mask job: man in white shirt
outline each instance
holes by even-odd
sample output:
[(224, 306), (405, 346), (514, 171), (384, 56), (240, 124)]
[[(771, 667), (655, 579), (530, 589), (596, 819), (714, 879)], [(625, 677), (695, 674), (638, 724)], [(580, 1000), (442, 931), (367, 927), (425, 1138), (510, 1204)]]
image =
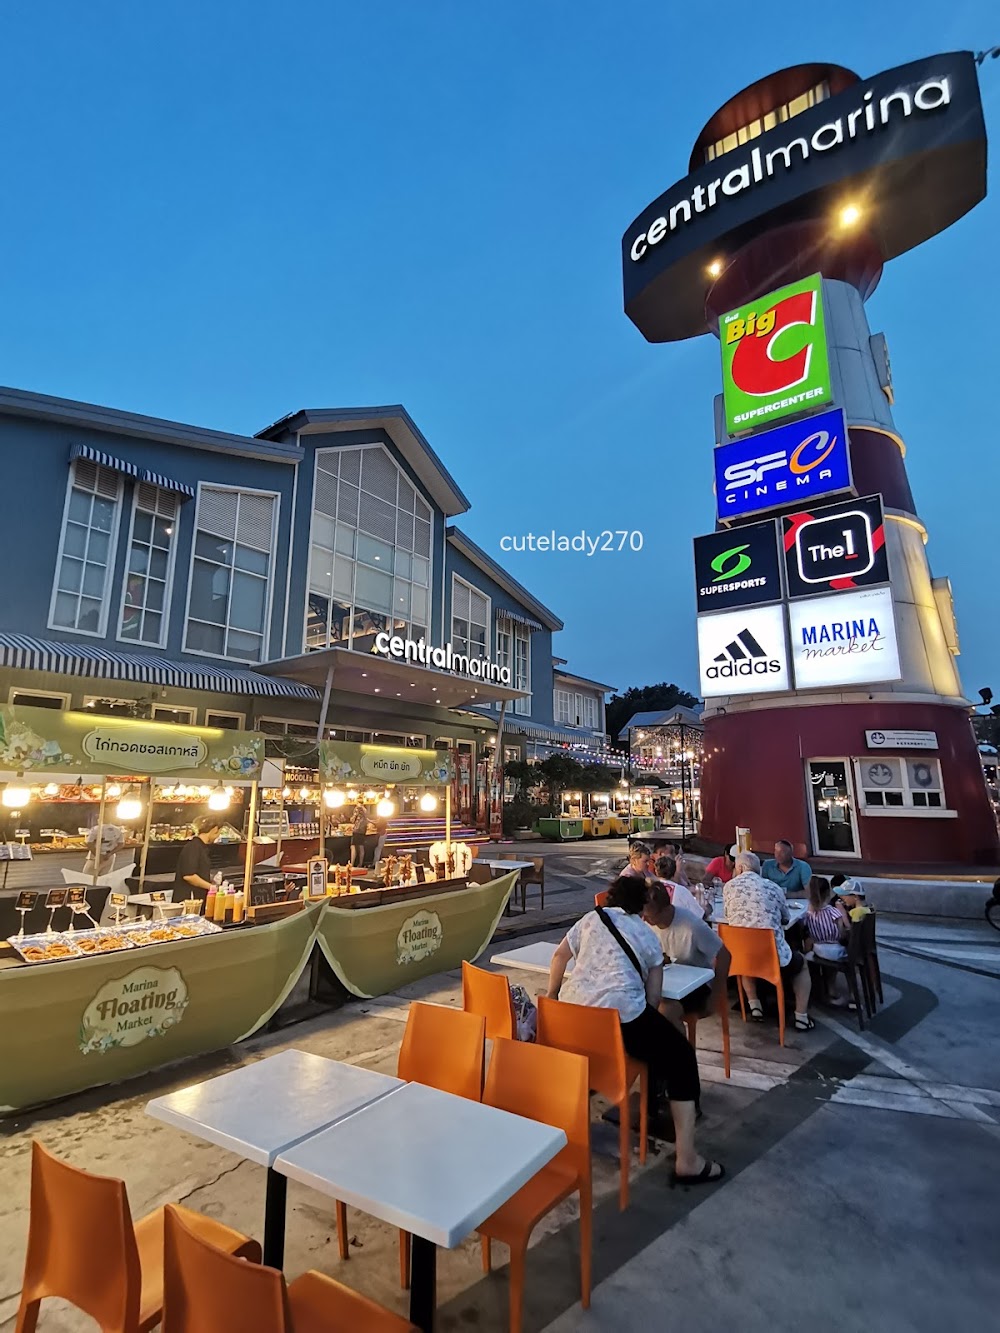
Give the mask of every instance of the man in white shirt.
[[(807, 1012), (812, 980), (802, 954), (791, 949), (783, 932), (790, 919), (784, 892), (777, 885), (761, 876), (759, 858), (751, 852), (739, 852), (736, 859), (735, 874), (722, 891), (727, 925), (771, 930), (774, 935), (779, 965), (783, 980), (791, 983), (795, 999), (794, 1027), (803, 1031), (811, 1029), (816, 1025)], [(758, 997), (755, 978), (743, 976), (742, 983), (749, 1004), (751, 1021), (760, 1022), (763, 1018), (763, 1009)]]
[(654, 881), (648, 888), (644, 918), (653, 929), (661, 944), (665, 961), (715, 970), (713, 983), (701, 986), (680, 1001), (661, 1001), (660, 1011), (683, 1030), (683, 1019), (686, 1014), (708, 1015), (725, 1002), (730, 956), (717, 933), (698, 915), (677, 906), (672, 901), (666, 885)]

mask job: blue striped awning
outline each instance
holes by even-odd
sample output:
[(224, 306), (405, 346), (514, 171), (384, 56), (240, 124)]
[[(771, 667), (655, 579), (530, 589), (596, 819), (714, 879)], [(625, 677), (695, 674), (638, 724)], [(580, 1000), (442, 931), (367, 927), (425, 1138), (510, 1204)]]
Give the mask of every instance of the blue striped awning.
[(173, 491), (187, 498), (193, 498), (196, 493), (195, 488), (187, 484), (175, 480), (167, 476), (145, 469), (141, 475), (141, 481), (154, 485), (163, 489)]
[(83, 458), (96, 463), (107, 468), (136, 478), (140, 477), (140, 468), (132, 463), (115, 457), (98, 450), (87, 444), (77, 443), (72, 445), (70, 452), (70, 460)]
[(537, 621), (520, 612), (515, 611), (504, 608), (497, 608), (496, 614), (498, 619), (505, 619), (525, 626), (533, 631), (541, 631), (544, 627)]
[(504, 730), (509, 734), (515, 734), (534, 739), (564, 743), (605, 742), (605, 734), (585, 729), (543, 725), (522, 722), (517, 716), (508, 713), (505, 719)]
[(47, 641), (11, 633), (0, 633), (0, 666), (80, 677), (137, 682), (210, 692), (261, 696), (320, 699), (319, 691), (311, 686), (288, 679), (212, 663), (201, 666), (195, 663), (171, 661), (155, 654), (110, 652), (106, 649), (68, 642)]

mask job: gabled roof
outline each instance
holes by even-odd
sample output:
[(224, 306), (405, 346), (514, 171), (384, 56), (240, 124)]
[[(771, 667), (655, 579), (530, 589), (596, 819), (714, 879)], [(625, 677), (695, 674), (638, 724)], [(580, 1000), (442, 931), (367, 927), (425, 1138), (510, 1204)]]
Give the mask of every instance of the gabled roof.
[(448, 517), (468, 511), (470, 503), (404, 407), (398, 404), (371, 407), (302, 409), (287, 415), (258, 433), (256, 439), (276, 440), (287, 434), (312, 433), (379, 429), (387, 434), (439, 509)]
[(467, 536), (452, 524), (445, 531), (449, 543), (542, 623), (547, 628), (553, 631), (561, 630), (564, 626), (562, 621), (550, 610), (540, 602)]
[(670, 709), (642, 712), (634, 714), (619, 732), (617, 739), (627, 738), (628, 731), (640, 727), (654, 728), (673, 725), (682, 725), (700, 728), (702, 724), (702, 708), (692, 709), (686, 706), (676, 705)]
[(553, 659), (554, 666), (553, 671), (554, 678), (605, 692), (615, 692), (617, 687), (586, 678), (573, 672), (561, 670), (555, 664), (558, 659)]
[(0, 386), (0, 415), (21, 417), (151, 441), (295, 464), (302, 458), (302, 451), (293, 444), (278, 443), (142, 415), (107, 407)]

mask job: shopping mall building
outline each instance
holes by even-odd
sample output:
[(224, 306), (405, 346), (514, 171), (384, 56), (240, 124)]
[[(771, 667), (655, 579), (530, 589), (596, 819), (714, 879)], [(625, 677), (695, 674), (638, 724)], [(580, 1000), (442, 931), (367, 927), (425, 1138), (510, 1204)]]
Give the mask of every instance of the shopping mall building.
[[(950, 582), (927, 561), (928, 532), (906, 472), (906, 443), (892, 415), (895, 396), (886, 336), (869, 328), (865, 306), (890, 261), (960, 221), (986, 194), (986, 136), (974, 57), (952, 51), (867, 77), (831, 63), (799, 65), (762, 78), (731, 98), (711, 116), (695, 140), (686, 174), (642, 211), (622, 238), (625, 312), (648, 341), (668, 343), (707, 334), (718, 341), (722, 393), (706, 408), (705, 487), (714, 479), (716, 530), (695, 539), (696, 608), (703, 718), (702, 834), (725, 844), (743, 827), (760, 850), (786, 836), (798, 850), (870, 865), (997, 864), (997, 831), (958, 667), (959, 640)], [(947, 335), (930, 320), (925, 336), (949, 352)], [(926, 311), (931, 293), (911, 291), (913, 312)], [(947, 451), (948, 441), (926, 439), (919, 446)], [(969, 485), (943, 470), (942, 485)]]
[(495, 745), (500, 722), (504, 758), (541, 758), (556, 747), (596, 759), (604, 751), (604, 685), (569, 672), (552, 651), (562, 620), (510, 576), (455, 524), (470, 502), (403, 407), (299, 411), (249, 437), (11, 389), (0, 389), (0, 439), (10, 515), (0, 529), (5, 591), (0, 610), (0, 702), (63, 709), (134, 710), (152, 719), (312, 739), (319, 733), (347, 740), (454, 749), (476, 765)]

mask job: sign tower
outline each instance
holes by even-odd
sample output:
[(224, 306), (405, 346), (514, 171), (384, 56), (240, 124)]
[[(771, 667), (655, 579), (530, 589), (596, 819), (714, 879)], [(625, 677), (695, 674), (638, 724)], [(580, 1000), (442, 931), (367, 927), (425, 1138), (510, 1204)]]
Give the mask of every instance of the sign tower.
[(842, 858), (845, 864), (995, 863), (998, 836), (957, 668), (958, 639), (949, 580), (932, 576), (925, 552), (927, 534), (908, 484), (904, 443), (892, 420), (893, 388), (885, 336), (870, 331), (864, 308), (888, 261), (943, 231), (981, 201), (986, 192), (986, 139), (974, 57), (964, 51), (931, 57), (864, 79), (838, 65), (800, 65), (761, 79), (716, 111), (695, 142), (687, 175), (647, 207), (623, 235), (624, 311), (650, 342), (670, 342), (712, 332), (720, 341), (722, 392), (715, 400), (716, 531), (695, 539), (697, 629), (705, 730), (701, 798), (703, 835), (729, 844), (737, 826), (750, 826), (758, 848), (786, 836), (800, 853)]

